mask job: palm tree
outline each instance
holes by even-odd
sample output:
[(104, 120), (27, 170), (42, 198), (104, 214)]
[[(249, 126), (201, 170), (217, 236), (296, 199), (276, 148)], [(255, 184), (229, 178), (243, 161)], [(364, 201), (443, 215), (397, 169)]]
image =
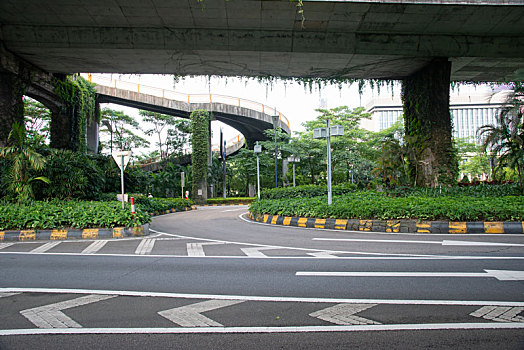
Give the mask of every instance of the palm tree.
[(26, 137), (26, 132), (24, 124), (17, 123), (13, 123), (12, 129), (8, 137), (10, 146), (6, 146), (0, 150), (0, 157), (6, 158), (11, 160), (12, 164), (7, 174), (8, 191), (12, 193), (18, 200), (25, 200), (34, 198), (32, 185), (34, 181), (41, 181), (47, 183), (51, 182), (45, 177), (32, 177), (30, 174), (31, 171), (41, 171), (44, 167), (45, 161), (44, 157), (31, 148)]
[(507, 165), (517, 171), (520, 185), (524, 188), (524, 127), (523, 123), (524, 107), (524, 82), (516, 82), (512, 91), (509, 95), (504, 106), (496, 117), (496, 125), (484, 125), (479, 130), (479, 137), (483, 139), (482, 144), (483, 150), (489, 149), (494, 156), (499, 154), (500, 156), (497, 168)]

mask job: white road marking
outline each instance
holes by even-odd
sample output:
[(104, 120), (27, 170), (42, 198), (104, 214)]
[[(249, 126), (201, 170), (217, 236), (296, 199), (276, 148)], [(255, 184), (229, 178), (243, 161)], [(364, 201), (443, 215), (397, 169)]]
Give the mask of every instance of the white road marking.
[(36, 326), (40, 328), (80, 328), (82, 326), (60, 311), (63, 310), (96, 302), (116, 297), (116, 295), (101, 295), (93, 294), (74, 299), (33, 308), (20, 311), (20, 314), (26, 318)]
[(268, 256), (262, 253), (261, 250), (267, 250), (276, 249), (273, 247), (269, 247), (265, 246), (267, 247), (259, 247), (245, 248), (241, 248), (241, 250), (246, 256), (251, 257), (267, 258)]
[(371, 271), (369, 272), (353, 272), (343, 271), (339, 272), (333, 271), (302, 271), (296, 272), (296, 276), (336, 277), (448, 277), (471, 278), (495, 278), (501, 281), (510, 281), (524, 280), (524, 271), (494, 270), (484, 270), (484, 273), (447, 272), (375, 272)]
[(206, 242), (204, 243), (187, 243), (187, 252), (188, 256), (199, 257), (204, 257), (205, 253), (202, 246), (207, 245), (224, 244), (224, 242)]
[(350, 332), (373, 331), (403, 331), (426, 330), (461, 330), (484, 329), (524, 329), (524, 323), (498, 323), (490, 322), (488, 323), (462, 323), (416, 324), (376, 325), (327, 326), (301, 326), (279, 327), (211, 327), (177, 328), (173, 327), (167, 328), (80, 328), (58, 329), (20, 329), (0, 330), (0, 336), (25, 335), (56, 334), (202, 334), (217, 333), (222, 334), (245, 333), (298, 333), (321, 332)]
[(233, 305), (244, 302), (243, 300), (209, 300), (184, 306), (158, 312), (158, 314), (183, 327), (222, 327), (223, 325), (201, 314), (203, 312), (209, 311)]
[(308, 255), (319, 258), (341, 258), (332, 254), (336, 252), (326, 251), (319, 251), (321, 252), (313, 253), (307, 253)]
[(237, 211), (244, 210), (245, 212), (245, 207), (244, 208), (240, 208), (232, 209), (224, 210), (221, 212), (228, 212)]
[(154, 246), (156, 239), (145, 239), (141, 241), (135, 251), (135, 254), (142, 255), (149, 255), (151, 252)]
[(524, 312), (524, 307), (511, 307), (489, 306), (483, 306), (483, 307), (470, 314), (471, 316), (478, 317), (499, 322), (524, 322), (524, 317), (517, 314)]
[(356, 325), (377, 324), (381, 323), (371, 320), (355, 315), (357, 313), (365, 310), (377, 305), (378, 304), (347, 304), (339, 304), (314, 312), (308, 315), (329, 322), (340, 325)]
[(0, 243), (0, 250), (1, 250), (13, 245), (15, 243)]
[(0, 298), (5, 297), (7, 297), (15, 295), (22, 294), (18, 292), (16, 293), (0, 292)]
[(487, 242), (460, 241), (453, 240), (433, 241), (428, 240), (426, 241), (405, 240), (401, 240), (367, 239), (358, 239), (336, 238), (314, 238), (311, 240), (324, 241), (353, 242), (383, 243), (392, 243), (415, 244), (433, 244), (445, 246), (513, 246), (524, 247), (524, 244), (505, 243)]
[(108, 240), (98, 240), (100, 241), (95, 241), (93, 242), (80, 253), (82, 254), (94, 254), (96, 253), (107, 244)]
[(413, 300), (407, 299), (355, 299), (333, 298), (321, 298), (260, 296), (224, 295), (175, 293), (157, 292), (127, 291), (103, 290), (75, 289), (53, 288), (0, 288), (0, 293), (45, 293), (68, 294), (90, 294), (103, 295), (126, 296), (155, 297), (171, 298), (194, 299), (238, 300), (252, 301), (291, 302), (322, 303), (363, 303), (384, 304), (399, 305), (397, 304), (414, 305), (440, 305), (501, 306), (524, 307), (524, 302), (500, 301), (449, 300), (431, 300), (417, 299)]
[(30, 253), (43, 253), (60, 244), (62, 242), (60, 241), (56, 241), (54, 242), (49, 242), (42, 245), (30, 251)]

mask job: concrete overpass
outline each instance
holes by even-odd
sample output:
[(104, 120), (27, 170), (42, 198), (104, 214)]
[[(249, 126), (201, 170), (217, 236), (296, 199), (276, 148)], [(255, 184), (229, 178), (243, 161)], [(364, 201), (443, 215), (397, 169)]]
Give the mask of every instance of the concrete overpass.
[(524, 9), (523, 0), (378, 0), (356, 1), (304, 1), (304, 24), (295, 3), (285, 0), (268, 1), (184, 0), (95, 0), (89, 1), (67, 0), (1, 0), (0, 5), (0, 39), (7, 50), (48, 72), (70, 73), (84, 72), (192, 74), (341, 78), (402, 79), (418, 71), (436, 57), (446, 57), (452, 61), (451, 81), (500, 81), (524, 66)]
[(290, 133), (289, 122), (286, 117), (275, 109), (260, 103), (240, 98), (215, 94), (186, 94), (164, 89), (107, 78), (102, 76), (88, 74), (83, 77), (96, 84), (99, 103), (114, 103), (131, 107), (175, 116), (188, 119), (192, 111), (202, 109), (212, 112), (213, 120), (220, 121), (234, 128), (243, 134), (249, 145), (259, 140), (266, 140), (264, 130), (273, 128), (272, 115), (279, 115), (279, 125), (285, 133)]

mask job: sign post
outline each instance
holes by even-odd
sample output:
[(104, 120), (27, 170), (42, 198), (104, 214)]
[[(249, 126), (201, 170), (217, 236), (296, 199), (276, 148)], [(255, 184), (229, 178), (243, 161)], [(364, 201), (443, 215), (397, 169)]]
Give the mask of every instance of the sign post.
[(131, 151), (122, 151), (118, 152), (113, 152), (112, 155), (113, 158), (119, 167), (121, 171), (121, 193), (122, 209), (124, 209), (124, 172), (125, 168), (129, 161), (132, 153)]
[(185, 174), (183, 170), (181, 173), (181, 186), (182, 198), (184, 198), (184, 192), (185, 178)]

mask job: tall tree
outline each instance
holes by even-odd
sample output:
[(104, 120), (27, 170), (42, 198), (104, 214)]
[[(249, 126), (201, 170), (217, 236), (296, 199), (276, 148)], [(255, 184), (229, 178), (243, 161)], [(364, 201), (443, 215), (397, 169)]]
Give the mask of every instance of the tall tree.
[[(134, 118), (126, 114), (122, 111), (109, 109), (108, 107), (101, 110), (101, 123), (104, 127), (100, 131), (105, 134), (112, 134), (113, 140), (113, 150), (129, 150), (133, 148), (148, 147), (150, 142), (135, 133), (140, 130), (141, 130), (138, 121)], [(104, 142), (103, 145), (104, 148), (108, 148), (112, 147), (108, 143)]]
[(26, 134), (30, 142), (35, 146), (37, 146), (49, 143), (49, 138), (51, 115), (51, 111), (41, 103), (29, 97), (24, 97), (24, 119)]
[(167, 133), (167, 129), (171, 126), (175, 125), (176, 118), (173, 116), (150, 111), (140, 110), (139, 113), (142, 117), (142, 120), (150, 124), (152, 126), (144, 132), (149, 136), (155, 135), (158, 140), (157, 144), (161, 158), (162, 159), (167, 158), (168, 154), (167, 150), (165, 149), (166, 143)]

